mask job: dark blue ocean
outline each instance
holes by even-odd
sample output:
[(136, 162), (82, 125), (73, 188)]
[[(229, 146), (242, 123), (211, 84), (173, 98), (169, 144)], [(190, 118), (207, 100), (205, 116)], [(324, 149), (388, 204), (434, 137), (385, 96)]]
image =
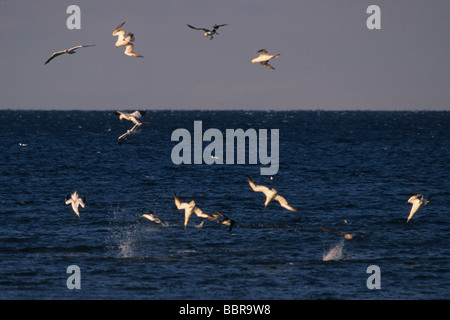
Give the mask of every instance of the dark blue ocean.
[[(0, 299), (70, 299), (207, 300), (388, 299), (450, 299), (450, 112), (300, 111), (273, 112), (257, 111), (150, 111), (140, 120), (150, 122), (141, 126), (120, 146), (116, 139), (133, 125), (128, 121), (118, 119), (112, 111), (22, 111), (0, 110), (0, 174)], [(173, 131), (182, 127), (194, 135), (194, 121), (202, 121), (203, 132), (213, 127), (223, 132), (227, 129), (279, 129), (279, 170), (275, 176), (260, 175), (261, 163), (227, 164), (173, 164), (171, 154), (178, 141), (170, 141)], [(174, 207), (174, 192), (185, 202), (194, 200), (199, 208), (208, 213), (221, 212), (237, 222), (232, 230), (213, 221), (205, 221), (202, 228), (195, 227), (203, 220), (193, 214), (185, 230), (183, 212)], [(251, 191), (246, 174), (257, 183), (276, 188), (298, 212), (287, 211), (274, 201), (264, 208), (264, 194)], [(87, 198), (78, 218), (64, 199), (75, 190)], [(432, 198), (406, 223), (411, 206), (406, 200), (419, 193)], [(78, 289), (69, 289), (67, 268), (73, 264), (79, 267)], [(164, 227), (140, 216), (150, 210), (169, 225)], [(345, 239), (343, 233), (324, 231), (323, 227), (356, 235), (351, 239)], [(369, 266), (376, 266), (378, 271), (368, 272)], [(369, 288), (368, 284), (379, 284), (378, 288)], [(202, 149), (211, 143), (203, 141)]]

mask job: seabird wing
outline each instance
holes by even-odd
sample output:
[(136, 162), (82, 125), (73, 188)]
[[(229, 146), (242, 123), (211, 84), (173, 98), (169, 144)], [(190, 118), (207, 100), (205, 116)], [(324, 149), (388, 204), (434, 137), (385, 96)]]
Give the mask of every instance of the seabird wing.
[(248, 175), (247, 177), (248, 181), (250, 186), (251, 186), (252, 190), (256, 192), (263, 192), (265, 194), (271, 191), (270, 190), (268, 187), (260, 185), (256, 185)]
[(274, 70), (276, 69), (268, 63), (268, 59), (267, 61), (264, 61), (260, 62), (261, 65), (269, 69)]
[(198, 217), (203, 218), (208, 218), (210, 220), (212, 219), (212, 215), (205, 213), (200, 209), (201, 208), (196, 207), (194, 208), (194, 212)]
[(205, 28), (198, 28), (188, 24), (186, 25), (192, 29), (196, 30), (200, 30), (206, 32), (211, 31)]
[(261, 55), (267, 55), (268, 53), (269, 52), (265, 49), (261, 49), (255, 52)]
[(298, 210), (289, 205), (285, 198), (278, 194), (273, 198), (276, 200), (280, 203), (281, 206), (291, 211), (298, 212)]
[(51, 56), (44, 64), (48, 64), (51, 60), (58, 56), (66, 53), (66, 50), (64, 50), (62, 51), (54, 52)]
[(179, 199), (176, 194), (174, 194), (174, 198), (177, 209), (181, 210), (184, 209), (188, 208), (189, 206), (189, 204), (187, 203), (181, 203)]
[(120, 31), (124, 31), (123, 32), (125, 31), (121, 30), (121, 27), (125, 24), (125, 20), (124, 22), (119, 25), (119, 26), (114, 29), (113, 34), (114, 36), (115, 34), (116, 33)]

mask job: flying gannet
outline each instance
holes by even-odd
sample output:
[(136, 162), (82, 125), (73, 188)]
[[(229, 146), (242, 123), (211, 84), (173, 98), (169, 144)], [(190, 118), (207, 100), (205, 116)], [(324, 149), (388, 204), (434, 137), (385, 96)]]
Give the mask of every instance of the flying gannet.
[(122, 26), (126, 23), (124, 22), (118, 26), (113, 32), (112, 34), (113, 36), (117, 36), (118, 38), (115, 44), (116, 47), (124, 46), (128, 44), (130, 42), (134, 41), (134, 34), (130, 33), (127, 34), (125, 30), (122, 29)]
[(184, 227), (186, 228), (188, 222), (190, 217), (194, 211), (195, 207), (195, 203), (194, 200), (190, 201), (189, 203), (181, 202), (180, 201), (176, 194), (174, 194), (174, 198), (176, 206), (178, 210), (185, 210), (185, 214)]
[[(203, 212), (200, 208), (196, 207), (195, 206), (194, 211), (194, 212), (198, 217), (203, 218), (207, 218), (209, 221), (216, 220), (217, 223), (229, 226), (229, 230), (230, 232), (235, 224), (235, 221), (222, 214), (218, 212), (214, 214), (210, 214)], [(217, 219), (221, 218), (221, 220)]]
[(62, 55), (63, 54), (72, 54), (76, 53), (76, 50), (83, 47), (91, 47), (96, 45), (77, 45), (79, 46), (72, 47), (72, 48), (60, 51), (54, 52), (50, 57), (44, 64), (48, 64), (51, 60), (58, 56)]
[(144, 116), (145, 116), (146, 112), (144, 111), (135, 111), (131, 113), (128, 113), (120, 111), (115, 111), (114, 114), (118, 116), (119, 116), (119, 120), (125, 119), (126, 120), (131, 121), (135, 124), (137, 125), (141, 125), (142, 123), (137, 120), (138, 119)]
[(160, 220), (152, 211), (149, 211), (149, 213), (142, 214), (141, 217), (145, 218), (149, 220), (158, 224), (161, 224), (163, 227), (167, 227), (168, 225), (168, 223)]
[(83, 198), (84, 199), (79, 198), (77, 191), (76, 191), (72, 194), (67, 196), (66, 199), (65, 203), (66, 205), (71, 204), (73, 210), (79, 218), (80, 215), (78, 210), (78, 206), (80, 206), (84, 208), (86, 203), (86, 199), (84, 195)]
[(259, 63), (265, 67), (270, 69), (275, 70), (275, 68), (269, 64), (269, 61), (280, 56), (280, 54), (276, 54), (272, 55), (268, 54), (267, 50), (263, 49), (259, 50), (255, 53), (259, 53), (259, 56), (256, 58), (252, 59), (251, 63), (253, 64), (255, 63)]
[(274, 200), (278, 201), (280, 205), (288, 210), (296, 212), (298, 212), (299, 211), (288, 204), (285, 198), (278, 194), (276, 190), (274, 189), (269, 189), (268, 187), (260, 185), (256, 185), (251, 179), (248, 175), (247, 177), (248, 181), (253, 191), (257, 192), (261, 192), (265, 194), (266, 198), (264, 205), (266, 208), (270, 201)]
[(223, 24), (219, 25), (215, 24), (211, 29), (203, 28), (197, 28), (191, 25), (187, 24), (187, 26), (191, 28), (191, 29), (203, 31), (205, 37), (210, 37), (210, 40), (212, 40), (214, 35), (218, 35), (220, 34), (216, 31), (221, 27), (225, 26), (228, 24)]
[(424, 199), (422, 194), (418, 194), (413, 196), (408, 199), (408, 203), (411, 203), (412, 205), (412, 209), (411, 207), (410, 213), (407, 219), (407, 222), (410, 222), (409, 221), (417, 211), (422, 204), (425, 205), (428, 203), (429, 203), (431, 196), (426, 200)]

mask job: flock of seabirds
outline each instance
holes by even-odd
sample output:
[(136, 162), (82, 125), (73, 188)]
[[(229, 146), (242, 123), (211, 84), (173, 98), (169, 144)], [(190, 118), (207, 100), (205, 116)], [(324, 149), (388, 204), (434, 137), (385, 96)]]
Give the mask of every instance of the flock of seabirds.
[[(219, 212), (212, 214), (203, 212), (196, 204), (194, 200), (187, 202), (181, 202), (178, 196), (174, 193), (174, 199), (175, 205), (178, 210), (184, 210), (184, 227), (186, 228), (191, 215), (194, 214), (198, 217), (206, 219), (209, 221), (215, 221), (220, 224), (228, 226), (230, 232), (236, 223), (235, 220), (231, 219), (227, 216)], [(278, 193), (275, 189), (260, 185), (255, 184), (251, 178), (247, 176), (248, 183), (253, 191), (263, 193), (265, 197), (264, 207), (267, 207), (271, 201), (277, 201), (281, 207), (293, 212), (298, 212), (298, 210), (290, 205), (285, 198)], [(135, 111), (132, 113), (128, 113), (120, 111), (115, 112), (121, 121), (123, 119), (130, 121), (134, 124), (133, 128), (118, 138), (120, 145), (126, 137), (137, 127), (147, 122), (140, 122), (138, 119), (145, 115), (146, 111)], [(417, 194), (407, 199), (412, 205), (407, 221), (408, 222), (418, 210), (421, 205), (427, 205), (430, 201), (430, 197), (425, 200), (422, 194)], [(73, 210), (79, 218), (80, 215), (78, 208), (80, 205), (83, 209), (86, 204), (86, 199), (84, 195), (82, 199), (75, 190), (74, 194), (69, 194), (66, 199), (66, 204), (71, 205)], [(167, 227), (168, 223), (161, 220), (151, 211), (140, 216), (161, 225)], [(329, 228), (321, 227), (322, 230), (332, 232), (344, 234), (344, 239), (352, 239), (356, 234), (333, 229)], [(203, 220), (197, 227), (202, 227), (205, 220)], [(362, 233), (358, 235), (368, 235)]]
[[(124, 54), (131, 57), (138, 57), (143, 58), (143, 56), (134, 52), (134, 44), (135, 38), (133, 33), (128, 33), (122, 28), (125, 23), (124, 21), (113, 31), (112, 35), (118, 37), (115, 46), (120, 47), (124, 46), (125, 48)], [(275, 68), (269, 64), (269, 61), (280, 56), (280, 54), (269, 54), (266, 49), (261, 49), (256, 52), (259, 56), (251, 60), (252, 63), (259, 63), (263, 66), (269, 69), (275, 70)], [(220, 34), (216, 31), (220, 28), (229, 24), (216, 24), (209, 29), (205, 28), (198, 28), (191, 25), (187, 24), (188, 27), (195, 30), (199, 30), (203, 32), (205, 37), (209, 37), (210, 40), (213, 40), (214, 36)], [(96, 45), (79, 45), (69, 49), (58, 51), (53, 53), (47, 60), (44, 64), (47, 64), (56, 57), (65, 54), (72, 54), (76, 53), (76, 50), (85, 47), (91, 47)]]
[[(215, 221), (220, 224), (228, 226), (230, 232), (235, 225), (236, 221), (219, 212), (212, 214), (205, 213), (197, 206), (194, 200), (187, 202), (181, 202), (177, 195), (174, 193), (174, 202), (178, 210), (184, 210), (184, 227), (186, 228), (189, 220), (192, 214), (210, 221)], [(290, 211), (297, 212), (299, 211), (287, 203), (289, 202), (275, 190), (262, 185), (256, 185), (251, 178), (247, 176), (248, 183), (253, 191), (263, 193), (265, 197), (264, 205), (266, 208), (271, 201), (277, 201), (284, 208)], [(118, 47), (125, 47), (124, 54), (131, 57), (136, 57), (143, 58), (143, 56), (134, 52), (134, 45), (135, 37), (133, 33), (128, 33), (122, 28), (126, 22), (122, 22), (111, 34), (118, 37), (115, 46)], [(145, 115), (145, 111), (135, 111), (131, 113), (116, 111), (115, 113), (121, 121), (123, 119), (133, 122), (134, 126), (118, 138), (119, 145), (142, 124), (148, 124), (148, 122), (141, 122), (137, 120)], [(280, 56), (280, 54), (269, 54), (267, 50), (262, 49), (255, 52), (260, 55), (253, 59), (251, 63), (259, 63), (266, 68), (274, 70), (275, 68), (269, 64), (271, 60)], [(407, 199), (412, 205), (407, 221), (408, 222), (418, 210), (420, 206), (428, 204), (431, 198), (425, 199), (422, 194), (417, 194)], [(74, 212), (79, 217), (79, 206), (84, 208), (86, 204), (86, 197), (81, 198), (76, 191), (72, 194), (69, 194), (66, 199), (66, 205), (71, 205)], [(202, 31), (205, 37), (213, 40), (215, 35), (218, 35), (217, 29), (228, 24), (216, 24), (209, 29), (205, 28), (198, 28), (191, 25), (187, 24), (188, 27), (194, 30)], [(47, 64), (56, 57), (65, 54), (74, 54), (76, 50), (85, 47), (91, 47), (96, 45), (79, 45), (69, 49), (55, 52), (50, 56), (44, 64)], [(169, 224), (161, 220), (151, 211), (140, 216), (165, 227)], [(322, 230), (344, 234), (345, 239), (352, 239), (356, 234), (333, 229), (329, 228), (321, 227)], [(202, 228), (204, 220), (197, 226)]]

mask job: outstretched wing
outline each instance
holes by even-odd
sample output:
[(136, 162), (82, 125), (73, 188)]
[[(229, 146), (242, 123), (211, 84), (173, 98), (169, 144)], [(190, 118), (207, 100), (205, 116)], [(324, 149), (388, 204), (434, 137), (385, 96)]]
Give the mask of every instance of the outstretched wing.
[(63, 51), (59, 51), (52, 54), (51, 57), (43, 64), (48, 64), (51, 60), (58, 56), (66, 53), (66, 52), (64, 49)]
[(191, 28), (191, 29), (204, 31), (205, 32), (209, 31), (208, 29), (204, 28), (197, 28), (191, 25), (187, 24), (187, 26)]
[(268, 187), (260, 185), (256, 185), (251, 179), (248, 175), (247, 178), (247, 179), (253, 191), (257, 192), (261, 192), (265, 193), (269, 191), (271, 190)]
[(293, 207), (289, 205), (285, 198), (278, 194), (277, 194), (274, 199), (278, 201), (282, 207), (286, 208), (286, 209), (291, 211), (298, 212), (298, 210)]

